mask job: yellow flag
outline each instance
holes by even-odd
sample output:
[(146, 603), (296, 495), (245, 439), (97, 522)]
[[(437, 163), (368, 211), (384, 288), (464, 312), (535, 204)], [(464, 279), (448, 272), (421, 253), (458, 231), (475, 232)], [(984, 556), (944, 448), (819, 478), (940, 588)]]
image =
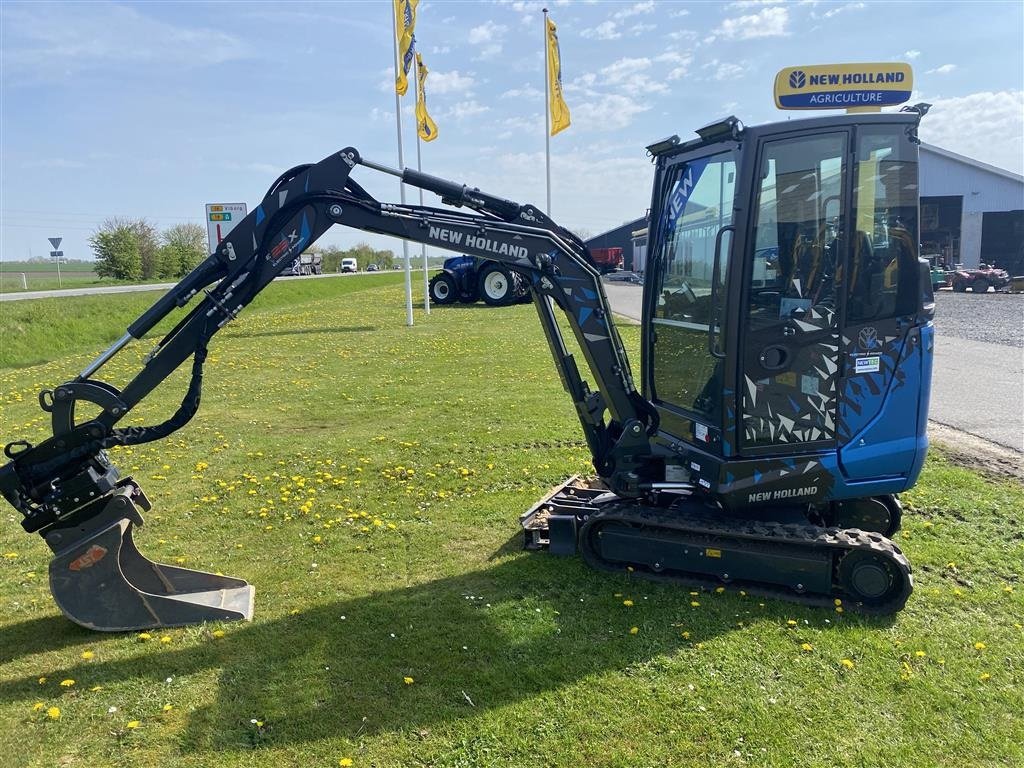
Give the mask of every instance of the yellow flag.
[(421, 56), (417, 51), (416, 55), (417, 73), (417, 100), (415, 109), (418, 135), (423, 141), (428, 142), (437, 138), (438, 132), (437, 125), (430, 116), (427, 110), (425, 98), (425, 81), (428, 73)]
[(556, 25), (548, 17), (547, 22), (547, 38), (548, 60), (549, 94), (551, 118), (550, 132), (553, 136), (571, 125), (569, 110), (563, 98), (559, 46), (556, 30)]
[(407, 76), (412, 65), (415, 41), (414, 32), (416, 17), (416, 8), (419, 0), (394, 0), (395, 19), (396, 27), (395, 32), (398, 45), (399, 69), (396, 75), (396, 90), (399, 95), (405, 95), (407, 88)]

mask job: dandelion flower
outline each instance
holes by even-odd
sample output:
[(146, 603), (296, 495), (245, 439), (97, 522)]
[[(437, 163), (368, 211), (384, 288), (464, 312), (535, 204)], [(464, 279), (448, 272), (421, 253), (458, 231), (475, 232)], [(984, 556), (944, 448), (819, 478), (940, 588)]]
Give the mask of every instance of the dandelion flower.
[(914, 655), (918, 658), (923, 658), (927, 655), (925, 651), (921, 650), (917, 650)]
[(726, 587), (720, 586), (715, 589), (716, 593), (720, 594), (724, 592)]
[(980, 675), (979, 680), (979, 681), (983, 682), (988, 681), (991, 677), (990, 673), (985, 672)]
[(169, 703), (168, 703), (164, 705), (163, 705), (162, 709), (164, 712), (168, 712), (172, 710), (174, 706)]
[(216, 629), (211, 633), (214, 638), (221, 638), (225, 636), (225, 631), (221, 629)]
[(76, 681), (73, 679), (66, 679), (61, 681), (60, 686), (63, 687), (71, 687), (75, 685)]
[(136, 720), (133, 720), (126, 723), (126, 728), (134, 730), (140, 726), (140, 721)]
[(690, 602), (691, 607), (699, 607), (700, 605), (699, 601), (698, 601), (695, 600)]
[(793, 619), (789, 619), (788, 621), (787, 619), (787, 626), (792, 627), (793, 627), (797, 626), (797, 622)]
[(683, 639), (690, 639), (691, 635), (689, 631), (682, 631), (681, 635)]
[(974, 648), (979, 651), (987, 649), (986, 648), (986, 644), (983, 642), (974, 642)]
[(45, 684), (47, 680), (47, 677), (43, 676), (42, 676), (38, 678), (38, 684), (41, 685)]
[(630, 628), (629, 633), (632, 635), (637, 635), (639, 631), (638, 627), (635, 626)]
[(628, 599), (624, 600), (623, 601), (623, 605), (627, 607), (631, 607), (635, 604), (632, 600)]
[(855, 663), (851, 659), (845, 658), (840, 661), (843, 668), (848, 669), (854, 669)]
[(61, 711), (58, 707), (54, 706), (47, 709), (47, 716), (52, 720), (56, 720), (60, 718), (61, 714)]
[(149, 641), (152, 637), (151, 633), (143, 632), (138, 635), (138, 639), (142, 642)]
[(809, 643), (804, 642), (801, 646), (801, 649), (805, 652), (809, 652), (813, 651), (813, 646)]
[(342, 768), (347, 768), (354, 765), (352, 758), (347, 757), (339, 759), (339, 766)]
[(100, 685), (96, 685), (89, 688), (90, 692), (97, 692), (102, 690), (102, 686)]
[(95, 655), (93, 651), (87, 650), (83, 652), (80, 655), (83, 660), (89, 660), (93, 659)]
[(32, 707), (33, 712), (41, 712), (46, 708), (44, 702), (36, 702)]
[(163, 644), (169, 644), (171, 641), (172, 643), (172, 639), (169, 635), (165, 635), (160, 637), (160, 642)]
[(404, 678), (403, 676), (403, 682), (407, 685), (411, 685), (415, 682), (414, 678), (409, 676), (405, 676)]

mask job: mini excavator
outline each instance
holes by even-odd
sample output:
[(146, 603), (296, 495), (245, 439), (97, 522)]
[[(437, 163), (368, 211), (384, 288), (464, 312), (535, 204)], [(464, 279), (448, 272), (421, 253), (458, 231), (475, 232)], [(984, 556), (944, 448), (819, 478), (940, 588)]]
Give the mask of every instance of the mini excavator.
[[(119, 475), (107, 449), (161, 440), (186, 425), (198, 409), (209, 341), (328, 229), (337, 224), (499, 261), (526, 281), (563, 386), (574, 402), (599, 481), (571, 481), (555, 489), (520, 518), (527, 548), (582, 556), (591, 566), (706, 587), (725, 586), (808, 604), (831, 606), (836, 599), (859, 611), (888, 615), (902, 609), (912, 590), (911, 565), (890, 538), (900, 527), (899, 493), (914, 485), (924, 461), (933, 346), (933, 301), (927, 261), (918, 257), (918, 126), (927, 104), (896, 113), (843, 115), (745, 128), (734, 116), (704, 127), (688, 142), (675, 135), (646, 148), (655, 165), (643, 300), (641, 377), (638, 389), (607, 301), (599, 270), (582, 241), (537, 209), (422, 173), (373, 163), (351, 147), (281, 174), (264, 197), (204, 261), (129, 326), (125, 334), (76, 377), (38, 395), (54, 434), (35, 446), (21, 440), (6, 445), (0, 492), (21, 514), (24, 530), (41, 534), (54, 553), (49, 572), (52, 595), (67, 617), (92, 630), (119, 631), (252, 617), (253, 587), (238, 579), (155, 563), (138, 552), (131, 533), (151, 506), (137, 480)], [(190, 359), (191, 376), (179, 408), (165, 421), (151, 426), (117, 426), (145, 397)], [(182, 316), (152, 349), (138, 373), (121, 389), (94, 377), (113, 357), (177, 309)], [(438, 195), (447, 208), (378, 202), (356, 180), (359, 172), (385, 173)], [(555, 307), (563, 312), (595, 382), (585, 382), (557, 322)], [(85, 403), (99, 415), (75, 418)]]

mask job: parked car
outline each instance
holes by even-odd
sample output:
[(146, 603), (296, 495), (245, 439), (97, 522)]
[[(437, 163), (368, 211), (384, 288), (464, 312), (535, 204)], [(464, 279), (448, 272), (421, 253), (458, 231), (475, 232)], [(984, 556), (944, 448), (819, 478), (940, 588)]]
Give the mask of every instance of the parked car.
[(369, 264), (366, 269), (367, 272), (374, 272), (379, 271), (379, 266), (376, 264)]
[(341, 260), (340, 272), (345, 273), (353, 273), (358, 271), (357, 259), (353, 258), (347, 257)]
[(972, 292), (985, 293), (992, 287), (997, 290), (1007, 287), (1010, 282), (1010, 275), (1004, 270), (982, 263), (975, 269), (958, 268), (952, 275), (952, 286), (954, 291), (963, 292), (970, 288)]

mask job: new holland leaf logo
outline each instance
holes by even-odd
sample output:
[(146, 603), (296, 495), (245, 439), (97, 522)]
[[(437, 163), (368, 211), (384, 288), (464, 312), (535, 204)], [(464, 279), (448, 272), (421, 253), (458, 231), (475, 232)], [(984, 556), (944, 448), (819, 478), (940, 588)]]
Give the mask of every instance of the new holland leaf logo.
[(806, 83), (806, 77), (804, 72), (800, 70), (796, 70), (789, 75), (789, 84), (791, 88), (803, 88)]

